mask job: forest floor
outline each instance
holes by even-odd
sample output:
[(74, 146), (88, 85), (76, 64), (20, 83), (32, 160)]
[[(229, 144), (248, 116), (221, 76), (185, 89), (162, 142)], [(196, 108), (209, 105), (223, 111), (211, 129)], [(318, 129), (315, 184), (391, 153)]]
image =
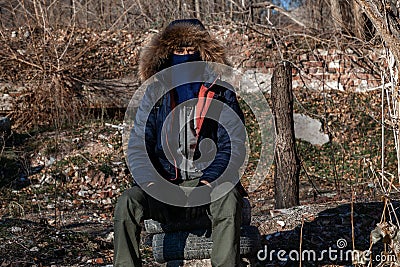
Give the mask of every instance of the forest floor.
[[(14, 133), (3, 150), (1, 158), (3, 168), (1, 189), (0, 210), (0, 266), (104, 266), (112, 264), (113, 250), (113, 209), (118, 196), (131, 184), (131, 178), (124, 159), (122, 140), (121, 119), (94, 119), (74, 127), (60, 130), (52, 129), (26, 133)], [(312, 146), (306, 142), (298, 141), (298, 148), (303, 166), (300, 178), (300, 206), (283, 210), (274, 210), (272, 172), (258, 189), (251, 193), (249, 197), (252, 207), (252, 224), (258, 227), (262, 236), (262, 243), (269, 251), (282, 249), (286, 251), (312, 249), (319, 251), (337, 248), (339, 241), (345, 242), (345, 249), (367, 250), (370, 245), (370, 233), (382, 219), (384, 211), (398, 209), (399, 194), (385, 194), (392, 201), (390, 205), (384, 205), (378, 182), (373, 175), (372, 167), (363, 166), (367, 159), (378, 153), (371, 138), (378, 138), (379, 128), (372, 120), (363, 122), (364, 126), (360, 128), (359, 119), (341, 124), (343, 105), (337, 112), (338, 116), (332, 127), (348, 127), (342, 139), (336, 135), (336, 140), (346, 140), (340, 144), (334, 142), (323, 146)], [(150, 236), (143, 232), (142, 252), (145, 266), (157, 266), (152, 257)], [(325, 259), (312, 263), (302, 263), (306, 266), (351, 265), (351, 260)], [(298, 266), (292, 262), (280, 261), (275, 257), (258, 262), (257, 266)], [(354, 153), (349, 158), (343, 150), (338, 149), (339, 145), (349, 148)], [(333, 92), (332, 97), (344, 101), (351, 96), (338, 96)], [(363, 96), (370, 107), (373, 96)], [(383, 249), (381, 245), (377, 245), (374, 253), (380, 253)], [(395, 219), (392, 211), (387, 218)]]

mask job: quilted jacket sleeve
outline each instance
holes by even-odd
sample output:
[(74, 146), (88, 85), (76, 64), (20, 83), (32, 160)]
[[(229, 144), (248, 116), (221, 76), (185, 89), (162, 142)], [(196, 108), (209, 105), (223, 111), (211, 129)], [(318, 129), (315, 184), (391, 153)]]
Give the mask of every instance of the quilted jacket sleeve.
[(156, 131), (155, 127), (156, 119), (156, 111), (154, 106), (158, 99), (155, 93), (156, 85), (150, 85), (147, 89), (139, 106), (134, 119), (134, 126), (131, 130), (128, 144), (127, 157), (130, 170), (135, 182), (138, 184), (144, 184), (156, 181), (158, 176), (158, 173), (151, 162), (152, 155), (151, 154), (154, 150), (156, 142)]

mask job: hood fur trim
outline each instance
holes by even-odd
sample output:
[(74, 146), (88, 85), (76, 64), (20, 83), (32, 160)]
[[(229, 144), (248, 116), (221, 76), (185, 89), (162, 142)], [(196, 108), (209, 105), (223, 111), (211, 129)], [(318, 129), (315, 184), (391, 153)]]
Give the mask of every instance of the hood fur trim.
[(200, 28), (200, 26), (187, 23), (180, 23), (166, 28), (160, 33), (153, 37), (149, 44), (141, 51), (139, 63), (139, 74), (142, 81), (143, 82), (161, 70), (168, 66), (169, 57), (175, 49), (181, 46), (192, 46), (198, 49), (202, 60), (205, 61), (214, 62), (228, 65), (224, 47), (206, 31)]

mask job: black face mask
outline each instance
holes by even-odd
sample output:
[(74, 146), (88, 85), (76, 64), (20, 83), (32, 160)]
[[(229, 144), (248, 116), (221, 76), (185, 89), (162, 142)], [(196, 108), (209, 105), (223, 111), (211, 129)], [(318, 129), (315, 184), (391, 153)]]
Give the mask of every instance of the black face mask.
[(171, 59), (171, 66), (177, 65), (183, 63), (197, 61), (201, 61), (200, 52), (196, 51), (198, 52), (196, 52), (192, 54), (180, 55), (172, 54)]
[[(194, 65), (189, 65), (191, 66), (178, 67), (172, 73), (172, 85), (180, 85), (175, 87), (175, 100), (177, 105), (197, 97), (200, 88), (202, 84), (201, 79), (203, 71)], [(177, 55), (173, 54), (171, 57), (171, 66), (189, 62), (200, 61), (201, 59), (199, 51), (193, 54), (181, 55)]]

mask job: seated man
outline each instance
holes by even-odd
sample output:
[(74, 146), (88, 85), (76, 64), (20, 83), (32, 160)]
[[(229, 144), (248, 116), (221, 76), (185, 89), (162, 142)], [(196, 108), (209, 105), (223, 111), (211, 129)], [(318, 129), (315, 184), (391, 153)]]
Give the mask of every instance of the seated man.
[(154, 219), (163, 223), (172, 223), (178, 221), (195, 219), (205, 215), (211, 219), (213, 245), (211, 258), (212, 266), (239, 266), (240, 260), (239, 246), (242, 205), (242, 198), (246, 194), (239, 180), (239, 169), (245, 158), (245, 133), (243, 116), (235, 94), (228, 84), (220, 81), (215, 73), (206, 66), (211, 62), (227, 64), (224, 49), (206, 30), (200, 21), (195, 19), (173, 21), (160, 33), (155, 36), (141, 54), (139, 69), (142, 81), (150, 80), (134, 119), (134, 126), (130, 134), (127, 154), (128, 164), (134, 179), (133, 187), (125, 191), (118, 200), (115, 210), (114, 224), (115, 240), (114, 266), (142, 266), (139, 245), (141, 228), (140, 223), (145, 219)]

